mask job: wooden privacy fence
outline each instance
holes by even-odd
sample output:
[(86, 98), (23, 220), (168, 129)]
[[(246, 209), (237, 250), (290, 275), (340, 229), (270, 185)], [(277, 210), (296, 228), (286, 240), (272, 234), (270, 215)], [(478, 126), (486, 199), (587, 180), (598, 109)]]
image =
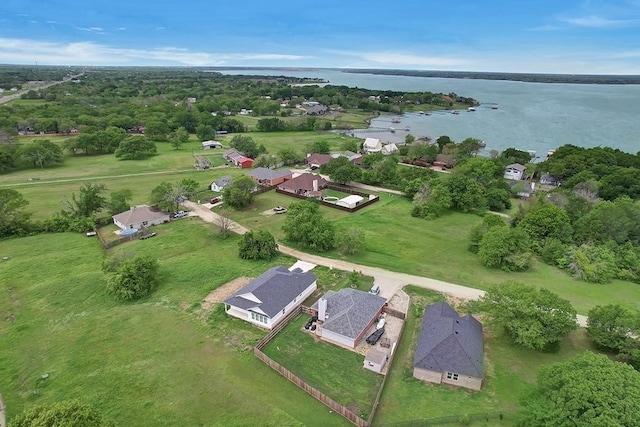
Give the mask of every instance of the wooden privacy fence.
[[(362, 427), (366, 427), (370, 426), (370, 422), (362, 419), (355, 413), (332, 399), (307, 383), (302, 379), (266, 355), (262, 350), (289, 322), (293, 318), (302, 312), (309, 313), (311, 308), (299, 306), (287, 316), (258, 343), (254, 349), (254, 355), (268, 366), (273, 369), (316, 399), (357, 426)], [(370, 419), (374, 416), (372, 412)], [(379, 391), (378, 397), (382, 394)]]
[(111, 241), (107, 241), (102, 235), (98, 229), (95, 230), (100, 241), (106, 250), (107, 249), (111, 248), (126, 242), (131, 241), (139, 238), (149, 232), (147, 228), (142, 228), (135, 233), (130, 235), (120, 237), (116, 240)]

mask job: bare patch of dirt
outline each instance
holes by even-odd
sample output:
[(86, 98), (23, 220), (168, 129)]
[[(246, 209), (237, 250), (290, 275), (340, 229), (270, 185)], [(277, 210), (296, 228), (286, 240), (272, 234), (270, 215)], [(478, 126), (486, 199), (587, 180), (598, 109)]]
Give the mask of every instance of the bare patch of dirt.
[(200, 313), (201, 317), (206, 317), (212, 309), (214, 304), (222, 302), (235, 292), (243, 287), (250, 282), (253, 278), (245, 277), (239, 277), (215, 289), (208, 294), (203, 301)]
[(260, 213), (260, 215), (267, 216), (271, 216), (276, 214), (274, 210), (273, 209), (269, 209)]

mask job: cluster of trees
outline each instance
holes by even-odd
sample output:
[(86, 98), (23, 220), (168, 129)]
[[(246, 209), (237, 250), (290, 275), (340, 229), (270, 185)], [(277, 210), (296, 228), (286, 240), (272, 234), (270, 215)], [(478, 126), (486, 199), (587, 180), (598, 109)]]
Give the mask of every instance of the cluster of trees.
[(609, 426), (632, 427), (637, 426), (640, 418), (640, 373), (628, 365), (611, 360), (604, 355), (586, 352), (564, 362), (541, 367), (538, 372), (536, 389), (521, 402), (517, 426), (521, 427), (536, 426), (580, 427), (595, 426)]
[(36, 426), (47, 427), (77, 426), (90, 427), (115, 427), (116, 423), (107, 418), (100, 412), (92, 406), (75, 401), (62, 401), (49, 404), (44, 404), (33, 406), (25, 410), (11, 419), (10, 427), (32, 427)]
[[(265, 118), (258, 120), (256, 127), (259, 131), (268, 132), (291, 131), (329, 130), (331, 130), (333, 126), (329, 120), (319, 121), (316, 117), (308, 116), (296, 121), (287, 120), (286, 121), (276, 117), (270, 118)], [(284, 111), (281, 114), (286, 115)]]
[(526, 285), (519, 282), (511, 281), (490, 287), (487, 291), (478, 301), (473, 304), (477, 309), (486, 313), (496, 322), (502, 326), (515, 343), (529, 349), (542, 351), (556, 348), (562, 338), (578, 327), (576, 320), (577, 313), (570, 303), (549, 290)]
[(365, 245), (365, 236), (362, 230), (356, 227), (351, 227), (344, 229), (337, 229), (332, 221), (323, 217), (319, 209), (319, 203), (313, 200), (294, 202), (289, 205), (285, 222), (282, 227), (287, 240), (296, 243), (304, 248), (320, 252), (324, 252), (337, 248), (340, 254), (354, 254), (363, 249)]
[(278, 253), (278, 246), (273, 235), (265, 230), (259, 230), (257, 231), (251, 231), (243, 235), (241, 240), (239, 243), (239, 256), (244, 259), (259, 260), (272, 260)]
[(588, 313), (588, 320), (587, 335), (590, 339), (597, 347), (606, 351), (615, 353), (619, 361), (627, 363), (633, 366), (636, 370), (640, 370), (640, 312), (637, 310), (629, 309), (616, 304), (597, 306), (591, 309)]
[(44, 169), (42, 168), (58, 165), (64, 163), (64, 154), (60, 146), (46, 139), (41, 140), (35, 140), (26, 144), (20, 145), (8, 141), (4, 143), (0, 142), (0, 172), (7, 171), (20, 167), (25, 168), (35, 168)]

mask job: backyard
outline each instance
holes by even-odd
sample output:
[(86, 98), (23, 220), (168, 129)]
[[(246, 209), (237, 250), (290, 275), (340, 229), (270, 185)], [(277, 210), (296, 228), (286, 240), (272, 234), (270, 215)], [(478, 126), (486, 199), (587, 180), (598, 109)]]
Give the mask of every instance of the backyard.
[[(560, 350), (556, 353), (546, 353), (531, 351), (513, 345), (497, 325), (484, 322), (485, 374), (482, 390), (477, 392), (419, 381), (413, 377), (413, 366), (416, 345), (419, 337), (424, 306), (443, 300), (443, 296), (437, 293), (410, 286), (404, 289), (411, 297), (411, 304), (403, 335), (397, 350), (376, 415), (374, 425), (385, 425), (403, 421), (427, 419), (456, 415), (462, 416), (483, 413), (504, 413), (504, 422), (499, 425), (513, 425), (513, 414), (517, 409), (519, 401), (533, 388), (537, 368), (543, 365), (563, 361), (588, 349), (592, 351), (583, 329), (576, 331), (561, 343)], [(471, 425), (496, 425), (497, 421), (487, 424), (483, 422)], [(457, 309), (462, 315), (465, 309)]]
[(363, 356), (335, 345), (316, 339), (312, 334), (304, 331), (303, 326), (308, 319), (308, 315), (301, 314), (294, 319), (263, 349), (264, 353), (304, 380), (309, 384), (339, 403), (345, 406), (366, 420), (370, 413), (377, 393), (384, 377), (363, 368)]
[[(279, 264), (290, 265), (294, 260), (283, 256), (271, 262), (244, 261), (237, 257), (237, 236), (222, 240), (198, 220), (188, 219), (156, 227), (160, 234), (153, 239), (126, 243), (109, 251), (124, 254), (144, 253), (159, 258), (161, 284), (152, 295), (136, 303), (118, 304), (105, 293), (106, 278), (101, 271), (104, 250), (97, 239), (78, 234), (48, 234), (0, 242), (0, 254), (9, 258), (0, 262), (0, 314), (0, 386), (10, 418), (29, 405), (75, 398), (93, 405), (121, 425), (294, 425), (320, 423), (324, 425), (348, 425), (339, 415), (329, 413), (323, 405), (298, 389), (254, 357), (252, 348), (265, 333), (242, 321), (227, 317), (219, 304), (212, 312), (203, 311), (201, 302), (210, 291), (239, 276), (255, 277), (271, 266)], [(50, 375), (46, 381), (37, 382), (44, 373)]]

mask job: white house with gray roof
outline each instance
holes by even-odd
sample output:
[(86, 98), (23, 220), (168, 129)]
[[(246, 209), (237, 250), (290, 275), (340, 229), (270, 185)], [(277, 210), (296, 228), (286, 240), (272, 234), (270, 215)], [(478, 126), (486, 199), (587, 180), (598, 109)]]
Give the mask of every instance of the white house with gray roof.
[(515, 180), (521, 180), (525, 176), (526, 166), (516, 163), (505, 166), (504, 179)]
[(211, 190), (215, 192), (221, 192), (231, 181), (233, 179), (232, 176), (224, 176), (219, 179), (215, 181), (212, 182), (210, 186)]
[(170, 220), (169, 214), (156, 208), (145, 205), (141, 205), (133, 207), (126, 211), (112, 216), (113, 221), (121, 230), (138, 229), (169, 222)]
[(380, 316), (386, 302), (385, 298), (355, 289), (347, 288), (337, 292), (329, 291), (312, 307), (317, 309), (319, 326), (317, 333), (324, 340), (352, 349), (363, 339)]
[(413, 376), (421, 380), (434, 383), (444, 383), (480, 391), (484, 375), (484, 357), (483, 328), (481, 323), (470, 315), (461, 316), (450, 306), (445, 302), (441, 302), (426, 307), (415, 355)]
[(225, 300), (225, 310), (228, 314), (264, 328), (271, 329), (281, 321), (317, 289), (317, 277), (311, 273), (305, 272), (298, 268), (290, 271), (285, 266), (278, 266), (270, 269)]

